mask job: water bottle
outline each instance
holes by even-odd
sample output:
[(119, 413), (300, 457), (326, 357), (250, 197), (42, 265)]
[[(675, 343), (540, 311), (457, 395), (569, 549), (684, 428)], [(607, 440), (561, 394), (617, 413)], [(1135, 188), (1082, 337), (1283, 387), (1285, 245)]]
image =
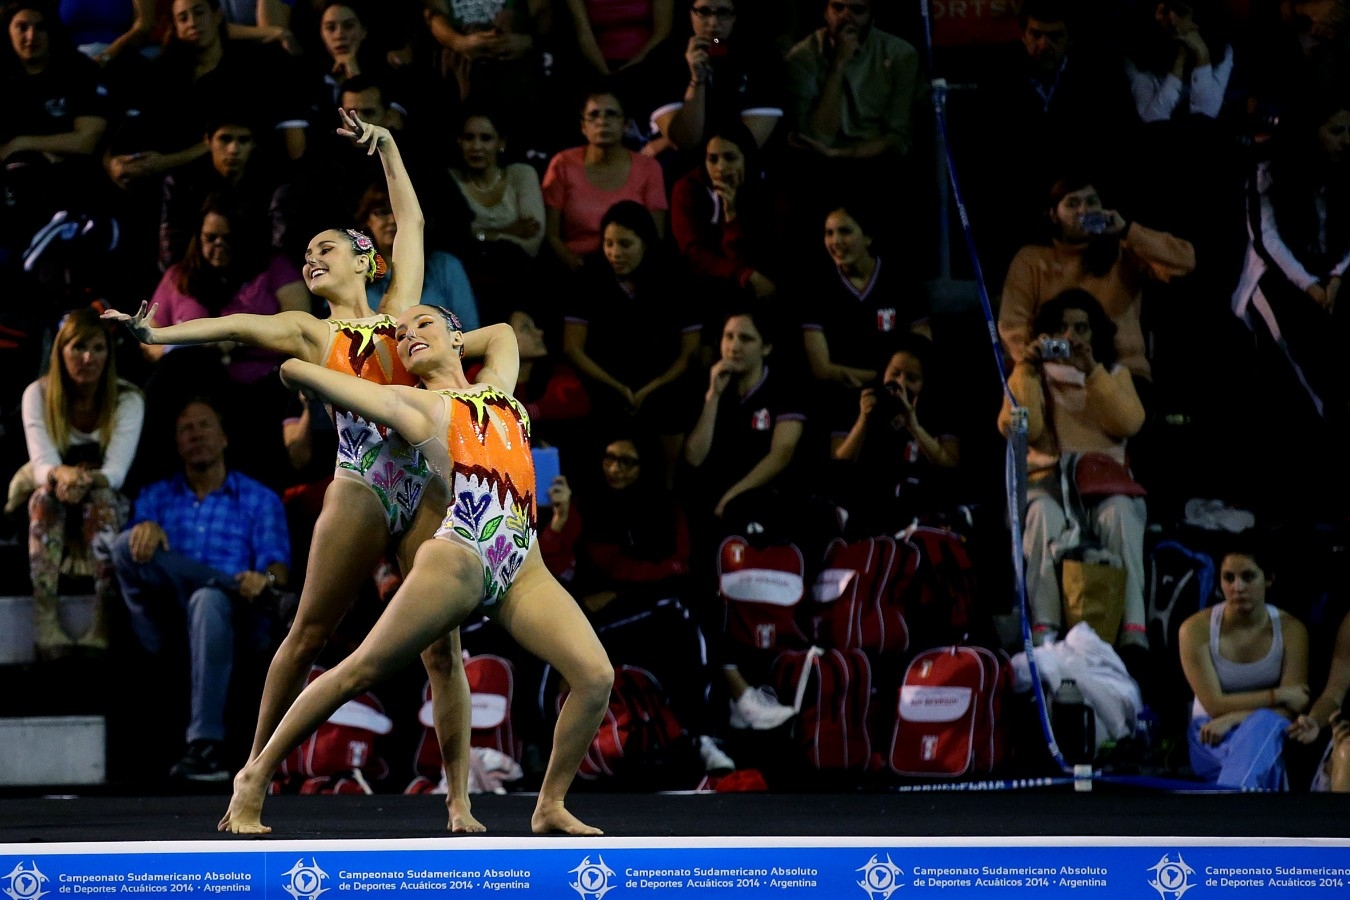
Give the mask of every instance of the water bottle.
[(1051, 710), (1051, 719), (1055, 738), (1066, 763), (1072, 765), (1092, 763), (1095, 757), (1096, 745), (1095, 712), (1085, 700), (1074, 679), (1065, 678), (1054, 695)]

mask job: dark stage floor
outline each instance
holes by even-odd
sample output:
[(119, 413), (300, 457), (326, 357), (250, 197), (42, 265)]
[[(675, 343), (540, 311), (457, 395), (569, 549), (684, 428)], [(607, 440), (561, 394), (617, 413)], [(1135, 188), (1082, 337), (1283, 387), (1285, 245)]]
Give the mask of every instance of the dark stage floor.
[[(1088, 794), (1056, 789), (943, 794), (706, 794), (694, 795), (576, 794), (568, 804), (582, 819), (596, 824), (613, 837), (825, 836), (868, 837), (982, 836), (1007, 838), (1045, 836), (1350, 838), (1346, 799), (1331, 795), (1253, 794), (1165, 794), (1100, 787)], [(72, 799), (0, 798), (0, 843), (240, 840), (214, 831), (228, 799), (223, 795), (136, 797), (91, 796)], [(273, 838), (334, 840), (443, 837), (444, 798), (432, 796), (373, 795), (367, 796), (269, 797), (263, 819), (274, 828)], [(490, 837), (527, 837), (533, 795), (476, 796), (473, 811), (489, 828)]]

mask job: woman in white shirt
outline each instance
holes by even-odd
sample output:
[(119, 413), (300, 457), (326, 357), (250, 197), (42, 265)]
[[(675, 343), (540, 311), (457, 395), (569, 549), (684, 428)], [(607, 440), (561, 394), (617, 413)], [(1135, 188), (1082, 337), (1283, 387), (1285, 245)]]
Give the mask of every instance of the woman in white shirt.
[[(458, 139), (462, 164), (449, 170), (472, 213), (471, 238), (463, 258), (480, 301), (491, 305), (493, 297), (507, 302), (513, 286), (520, 287), (520, 279), (532, 271), (545, 235), (545, 208), (538, 172), (526, 163), (506, 163), (506, 143), (499, 115), (482, 109), (470, 109), (464, 118)], [(484, 316), (484, 322), (501, 320)]]
[(1232, 46), (1218, 37), (1213, 25), (1218, 11), (1205, 8), (1199, 0), (1161, 0), (1153, 10), (1153, 20), (1146, 36), (1124, 62), (1139, 117), (1145, 123), (1166, 121), (1178, 115), (1196, 115), (1215, 120), (1220, 113), (1234, 61)]
[[(115, 581), (108, 555), (89, 551), (100, 539), (110, 545), (127, 516), (128, 502), (119, 492), (134, 457), (144, 418), (144, 401), (138, 389), (117, 378), (107, 327), (91, 307), (68, 313), (58, 329), (51, 352), (49, 373), (30, 384), (22, 396), (22, 417), (35, 488), (29, 499), (30, 526), (29, 533), (30, 574), (34, 592), (35, 641), (40, 657), (49, 659), (67, 655), (77, 646), (95, 651), (107, 649), (102, 607)], [(94, 622), (86, 634), (75, 640), (63, 630), (58, 614), (58, 581), (63, 569), (75, 573), (93, 573), (98, 598)], [(67, 547), (67, 517), (72, 506), (80, 510), (82, 544)]]

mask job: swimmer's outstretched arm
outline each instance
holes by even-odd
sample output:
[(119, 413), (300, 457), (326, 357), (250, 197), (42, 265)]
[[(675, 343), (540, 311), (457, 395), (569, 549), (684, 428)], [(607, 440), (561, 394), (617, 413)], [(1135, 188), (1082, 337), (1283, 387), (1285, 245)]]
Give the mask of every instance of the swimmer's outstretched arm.
[(431, 437), (442, 399), (434, 393), (401, 385), (377, 385), (353, 376), (296, 359), (288, 359), (280, 368), (281, 381), (289, 387), (319, 396), (336, 407), (354, 412), (364, 418), (394, 428), (408, 443), (418, 443)]
[(465, 357), (484, 357), (484, 365), (478, 376), (478, 380), (513, 394), (518, 380), (520, 363), (519, 346), (511, 326), (504, 323), (497, 323), (463, 333)]
[(232, 341), (275, 351), (289, 356), (312, 361), (318, 359), (326, 347), (329, 335), (327, 325), (306, 312), (286, 311), (270, 315), (242, 314), (194, 319), (168, 326), (154, 327), (153, 322), (158, 305), (151, 307), (143, 301), (136, 314), (132, 315), (113, 310), (103, 313), (102, 319), (123, 323), (140, 342), (146, 344), (197, 344)]
[(337, 129), (338, 133), (352, 139), (359, 145), (366, 145), (368, 153), (379, 152), (386, 179), (391, 211), (397, 226), (392, 253), (392, 280), (377, 310), (381, 313), (396, 317), (404, 310), (420, 302), (425, 274), (424, 215), (395, 140), (388, 129), (362, 121), (354, 111), (339, 109), (344, 127)]

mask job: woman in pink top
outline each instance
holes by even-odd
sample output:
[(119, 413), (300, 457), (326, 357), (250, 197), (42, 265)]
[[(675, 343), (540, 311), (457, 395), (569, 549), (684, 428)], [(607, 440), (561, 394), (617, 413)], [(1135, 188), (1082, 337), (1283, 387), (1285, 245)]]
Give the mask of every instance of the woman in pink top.
[(635, 200), (651, 211), (659, 233), (664, 236), (668, 205), (661, 168), (655, 160), (630, 151), (621, 144), (625, 115), (619, 99), (611, 93), (600, 92), (587, 95), (581, 111), (581, 130), (587, 141), (586, 145), (561, 151), (551, 159), (542, 184), (546, 214), (546, 237), (555, 254), (572, 271), (579, 269), (584, 257), (601, 249), (601, 219), (614, 204), (622, 200)]
[(674, 16), (674, 0), (565, 0), (573, 21), (579, 49), (583, 57), (595, 70), (604, 75), (633, 68), (642, 62), (650, 52), (670, 35)]
[[(206, 202), (184, 260), (171, 266), (164, 274), (151, 299), (150, 306), (157, 309), (151, 327), (161, 327), (195, 319), (242, 313), (268, 315), (287, 310), (310, 312), (309, 293), (295, 264), (277, 254), (270, 259), (248, 251), (246, 231), (240, 225), (235, 211), (213, 198)], [(278, 367), (284, 356), (269, 350), (239, 346), (213, 345), (220, 349), (230, 380), (241, 385), (254, 384)], [(154, 362), (162, 358), (173, 346), (143, 345), (143, 353)]]

